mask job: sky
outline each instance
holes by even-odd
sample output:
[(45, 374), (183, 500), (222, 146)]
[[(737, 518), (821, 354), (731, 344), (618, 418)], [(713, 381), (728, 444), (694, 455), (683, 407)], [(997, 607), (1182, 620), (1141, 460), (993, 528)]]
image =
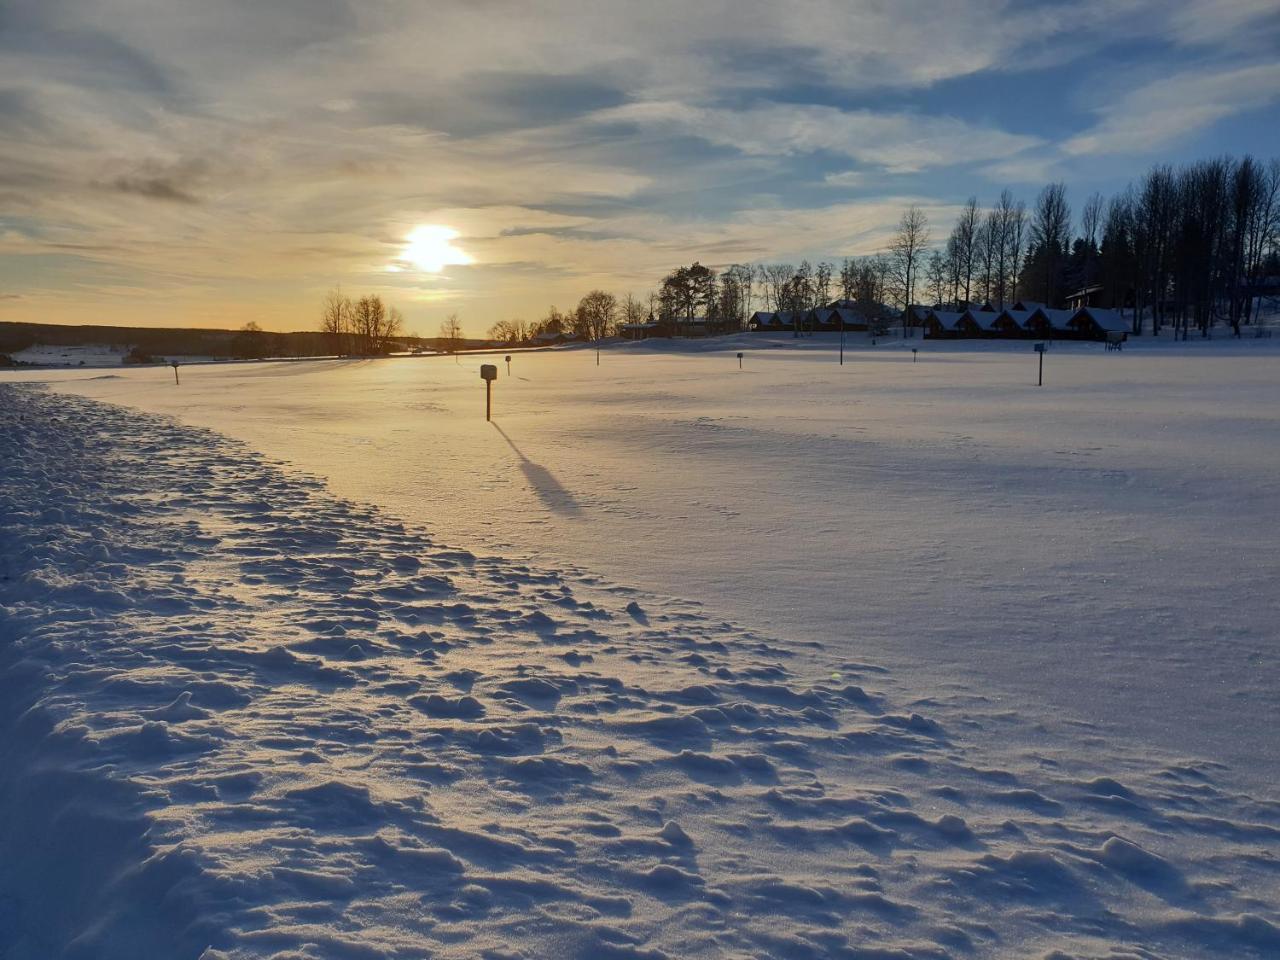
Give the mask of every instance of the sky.
[(273, 330), (315, 329), (324, 292), (377, 293), (403, 310), (409, 330), (430, 337), (450, 312), (475, 336), (499, 319), (537, 319), (553, 304), (567, 309), (592, 287), (644, 298), (675, 265), (831, 259), (884, 249), (905, 206), (919, 203), (940, 243), (967, 196), (990, 202), (1005, 186), (1030, 203), (1045, 182), (1063, 180), (1077, 206), (1091, 193), (1120, 191), (1154, 162), (1181, 162), (1224, 153), (1280, 156), (1280, 5), (1274, 0), (1088, 0), (1076, 3), (892, 0), (502, 2), (498, 0), (3, 0), (0, 4), (0, 320), (235, 328), (251, 320)]

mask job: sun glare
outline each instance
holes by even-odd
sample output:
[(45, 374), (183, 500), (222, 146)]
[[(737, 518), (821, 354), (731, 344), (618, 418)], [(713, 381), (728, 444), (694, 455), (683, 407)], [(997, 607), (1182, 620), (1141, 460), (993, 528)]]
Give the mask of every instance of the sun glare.
[(420, 225), (410, 232), (397, 263), (401, 269), (415, 269), (429, 273), (440, 273), (446, 266), (471, 264), (474, 259), (452, 243), (459, 235), (455, 229), (439, 225)]

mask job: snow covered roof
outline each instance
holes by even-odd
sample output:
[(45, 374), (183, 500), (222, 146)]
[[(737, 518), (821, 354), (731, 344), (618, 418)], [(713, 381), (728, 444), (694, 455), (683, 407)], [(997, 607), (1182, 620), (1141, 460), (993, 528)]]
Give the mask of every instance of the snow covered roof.
[(831, 313), (834, 315), (834, 319), (839, 320), (846, 324), (861, 324), (866, 322), (866, 316), (861, 312), (856, 309), (841, 307), (832, 309)]
[(1067, 330), (1077, 311), (1065, 309), (1053, 309), (1039, 308), (1039, 311), (1049, 320), (1052, 327), (1056, 330)]
[(953, 330), (957, 329), (960, 322), (965, 314), (956, 312), (946, 311), (930, 310), (928, 315), (939, 323), (944, 329)]
[(1026, 330), (1028, 322), (1035, 316), (1043, 312), (1039, 307), (1032, 309), (1016, 309), (1008, 308), (996, 315), (997, 319), (1000, 317), (1008, 317), (1019, 327)]
[(983, 329), (990, 330), (995, 329), (996, 322), (1004, 314), (999, 312), (977, 308), (969, 308), (962, 314)]
[(648, 321), (646, 322), (631, 322), (622, 324), (620, 329), (629, 330), (653, 329), (659, 325), (656, 321)]
[(1088, 307), (1083, 307), (1077, 312), (1077, 316), (1088, 316), (1102, 331), (1128, 332), (1131, 328), (1131, 323), (1116, 310)]

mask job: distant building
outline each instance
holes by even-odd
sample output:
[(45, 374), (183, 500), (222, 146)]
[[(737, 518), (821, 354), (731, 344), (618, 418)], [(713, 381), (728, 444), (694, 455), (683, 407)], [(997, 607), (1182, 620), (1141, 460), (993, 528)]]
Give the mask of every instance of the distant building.
[(1069, 307), (1074, 310), (1078, 310), (1082, 308), (1095, 306), (1102, 297), (1104, 289), (1103, 285), (1090, 285), (1075, 291), (1066, 298)]
[(620, 328), (622, 337), (629, 340), (643, 340), (656, 335), (659, 325), (656, 321), (624, 323)]

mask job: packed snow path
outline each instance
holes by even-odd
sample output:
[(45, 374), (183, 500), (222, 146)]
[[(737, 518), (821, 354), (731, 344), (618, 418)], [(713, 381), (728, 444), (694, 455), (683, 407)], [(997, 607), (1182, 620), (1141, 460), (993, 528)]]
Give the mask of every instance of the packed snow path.
[(883, 669), (770, 639), (578, 572), (535, 568), (440, 545), (374, 509), (343, 501), (221, 435), (82, 399), (0, 385), (0, 957), (18, 958), (257, 957), (713, 958), (1128, 957), (1275, 956), (1280, 950), (1280, 803), (1226, 791), (1195, 758), (1128, 756), (1087, 728), (1030, 729), (994, 702), (909, 702)]

